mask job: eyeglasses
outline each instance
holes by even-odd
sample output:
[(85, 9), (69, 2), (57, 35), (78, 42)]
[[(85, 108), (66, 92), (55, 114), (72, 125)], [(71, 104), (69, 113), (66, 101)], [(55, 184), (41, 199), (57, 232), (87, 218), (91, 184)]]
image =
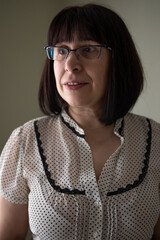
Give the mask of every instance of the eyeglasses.
[(103, 48), (107, 48), (105, 49), (111, 50), (111, 48), (105, 45), (89, 45), (87, 46), (83, 46), (76, 49), (69, 49), (59, 46), (47, 46), (43, 48), (47, 51), (46, 52), (48, 57), (48, 59), (53, 60), (61, 61), (65, 60), (69, 56), (70, 52), (75, 52), (75, 55), (79, 58), (88, 59), (88, 60), (92, 59), (99, 58), (101, 54), (101, 49)]

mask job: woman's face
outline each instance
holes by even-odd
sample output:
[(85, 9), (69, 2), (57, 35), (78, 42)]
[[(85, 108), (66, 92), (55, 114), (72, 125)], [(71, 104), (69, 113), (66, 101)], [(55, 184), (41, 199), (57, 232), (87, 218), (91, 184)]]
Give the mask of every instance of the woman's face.
[[(70, 52), (69, 56), (65, 60), (61, 61), (55, 60), (54, 63), (54, 70), (56, 82), (57, 89), (60, 95), (68, 104), (70, 108), (74, 107), (79, 108), (86, 108), (99, 109), (102, 105), (103, 98), (105, 93), (108, 76), (109, 68), (110, 54), (108, 49), (102, 47), (100, 57), (98, 58), (87, 60), (89, 59), (82, 59), (77, 57), (74, 52)], [(99, 45), (99, 43), (92, 41), (80, 41), (76, 40), (73, 42), (66, 42), (58, 43), (56, 46), (64, 47), (70, 49), (74, 49), (78, 48), (82, 46), (95, 45)]]

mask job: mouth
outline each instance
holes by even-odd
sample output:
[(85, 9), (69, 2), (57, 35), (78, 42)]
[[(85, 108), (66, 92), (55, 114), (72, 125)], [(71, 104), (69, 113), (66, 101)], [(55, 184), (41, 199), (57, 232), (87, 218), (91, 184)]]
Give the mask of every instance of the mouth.
[(87, 83), (81, 83), (77, 82), (73, 83), (74, 82), (68, 82), (67, 85), (70, 86), (74, 86), (86, 84)]
[(70, 90), (77, 90), (83, 87), (89, 83), (83, 82), (78, 82), (74, 81), (76, 82), (67, 82), (64, 84), (67, 89)]

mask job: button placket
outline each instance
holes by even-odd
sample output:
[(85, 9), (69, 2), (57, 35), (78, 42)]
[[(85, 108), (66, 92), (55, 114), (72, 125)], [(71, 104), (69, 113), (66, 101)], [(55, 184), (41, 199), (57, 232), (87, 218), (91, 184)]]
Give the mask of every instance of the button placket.
[(89, 234), (90, 238), (88, 239), (93, 239), (94, 236), (94, 239), (99, 240), (97, 239), (101, 239), (102, 235), (103, 221), (103, 210), (101, 201), (97, 199), (97, 201), (92, 200), (91, 204), (90, 219), (90, 223)]
[(92, 154), (89, 146), (86, 142), (85, 139), (80, 138), (78, 139), (79, 145), (80, 154), (81, 168), (81, 180), (84, 187), (85, 192), (89, 202), (89, 210), (90, 208), (89, 218), (88, 239), (93, 240), (93, 238), (97, 240), (101, 240), (103, 221), (103, 214), (101, 201), (98, 186), (95, 175), (93, 165)]
[(80, 158), (81, 166), (81, 181), (84, 187), (86, 194), (89, 198), (94, 199), (95, 201), (100, 198), (98, 186), (96, 180), (93, 164), (92, 155), (90, 148), (85, 139), (79, 138), (77, 137), (79, 149)]

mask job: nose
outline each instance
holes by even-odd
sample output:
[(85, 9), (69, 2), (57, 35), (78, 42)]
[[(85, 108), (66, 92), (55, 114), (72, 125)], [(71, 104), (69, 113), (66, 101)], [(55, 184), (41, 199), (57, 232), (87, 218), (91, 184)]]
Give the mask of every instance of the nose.
[(82, 67), (81, 63), (78, 58), (75, 52), (69, 52), (69, 54), (65, 61), (65, 71), (72, 72), (77, 72), (81, 71)]

